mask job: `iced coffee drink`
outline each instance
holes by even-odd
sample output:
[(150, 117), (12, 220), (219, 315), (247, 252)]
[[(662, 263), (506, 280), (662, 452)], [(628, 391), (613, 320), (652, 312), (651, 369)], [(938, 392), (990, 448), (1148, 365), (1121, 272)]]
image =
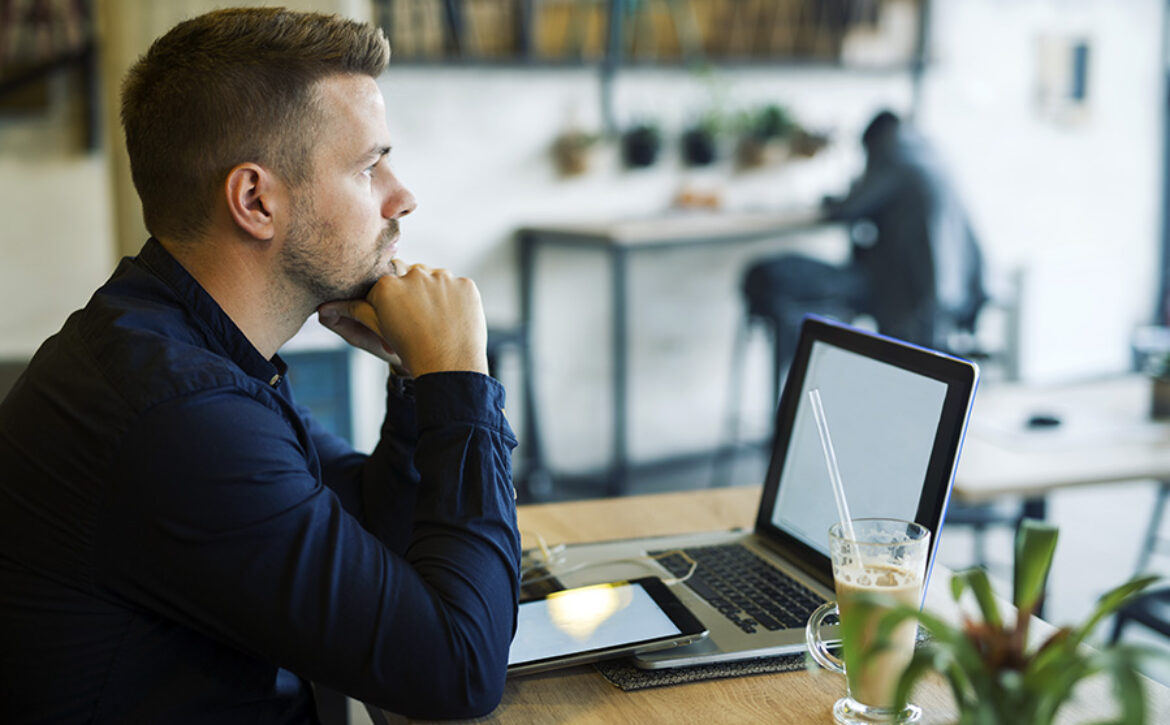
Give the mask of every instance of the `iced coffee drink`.
[[(892, 607), (902, 605), (917, 608), (921, 601), (930, 534), (925, 528), (915, 523), (891, 519), (860, 519), (852, 521), (852, 539), (838, 523), (830, 529), (830, 548), (837, 600), (821, 606), (809, 620), (807, 631), (810, 653), (819, 665), (846, 675), (847, 695), (836, 703), (833, 712), (838, 723), (913, 723), (921, 720), (921, 710), (913, 705), (894, 710), (894, 696), (898, 681), (913, 656), (917, 630), (917, 620), (909, 619), (899, 624), (883, 647), (875, 650), (873, 646), (878, 623)], [(824, 644), (820, 630), (823, 619), (834, 612), (841, 620), (843, 660), (832, 655)], [(856, 621), (857, 616), (867, 618), (865, 622)]]

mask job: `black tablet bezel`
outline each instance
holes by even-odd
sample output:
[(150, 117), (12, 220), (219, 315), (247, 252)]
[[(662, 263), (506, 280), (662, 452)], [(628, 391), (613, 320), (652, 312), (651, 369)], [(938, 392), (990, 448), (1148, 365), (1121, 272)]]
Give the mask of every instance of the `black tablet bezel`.
[[(680, 631), (671, 635), (628, 642), (617, 645), (546, 658), (510, 665), (508, 669), (508, 677), (523, 675), (662, 649), (693, 643), (707, 636), (708, 630), (678, 598), (659, 577), (644, 577), (636, 579), (609, 582), (616, 585), (626, 584), (640, 586), (658, 607)], [(533, 602), (547, 599), (547, 596), (521, 601), (520, 606)]]

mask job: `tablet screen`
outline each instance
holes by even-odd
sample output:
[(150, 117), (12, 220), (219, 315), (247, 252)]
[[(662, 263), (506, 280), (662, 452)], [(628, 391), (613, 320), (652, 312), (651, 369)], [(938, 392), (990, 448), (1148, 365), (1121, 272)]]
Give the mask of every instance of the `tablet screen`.
[(559, 666), (597, 659), (601, 656), (637, 651), (639, 647), (652, 647), (657, 643), (668, 644), (681, 639), (692, 640), (702, 632), (702, 625), (688, 623), (694, 619), (658, 579), (615, 582), (554, 592), (545, 598), (520, 603), (517, 631), (509, 653), (509, 668), (549, 661)]

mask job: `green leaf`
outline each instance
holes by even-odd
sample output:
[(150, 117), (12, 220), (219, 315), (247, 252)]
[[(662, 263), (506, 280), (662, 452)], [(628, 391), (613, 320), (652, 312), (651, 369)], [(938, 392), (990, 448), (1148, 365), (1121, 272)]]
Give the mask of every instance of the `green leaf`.
[(985, 622), (996, 628), (1000, 628), (1003, 622), (996, 602), (996, 598), (986, 571), (981, 568), (973, 568), (956, 573), (952, 580), (952, 592), (957, 600), (962, 592), (962, 587), (956, 588), (955, 580), (961, 580), (960, 584), (964, 584), (973, 592)]
[(1100, 725), (1144, 725), (1147, 721), (1147, 712), (1144, 687), (1137, 668), (1143, 650), (1122, 645), (1093, 653), (1092, 658), (1098, 668), (1107, 672), (1112, 676), (1114, 695), (1120, 710), (1118, 717), (1114, 720), (1102, 721)]
[[(891, 599), (885, 598), (891, 605), (889, 611), (884, 614), (877, 629), (878, 636), (874, 638), (876, 647), (884, 634), (886, 638), (898, 624), (908, 619), (916, 619), (922, 628), (932, 634), (933, 642), (923, 649), (932, 653), (936, 662), (935, 668), (951, 679), (956, 698), (986, 694), (987, 689), (984, 683), (970, 680), (970, 673), (983, 673), (982, 661), (978, 651), (964, 633), (936, 616), (911, 606), (896, 603)], [(862, 601), (872, 596), (862, 594), (854, 601)]]
[(1058, 536), (1058, 529), (1052, 525), (1035, 519), (1026, 519), (1021, 522), (1016, 539), (1015, 546), (1013, 602), (1022, 617), (1033, 613), (1044, 593), (1047, 579), (1053, 559)]
[(937, 665), (935, 653), (926, 648), (922, 648), (915, 651), (914, 655), (899, 679), (895, 692), (894, 701), (896, 710), (902, 710), (909, 701), (913, 689), (919, 680), (928, 673), (935, 670)]
[(1075, 632), (1073, 638), (1074, 644), (1079, 643), (1085, 639), (1102, 619), (1106, 617), (1160, 579), (1156, 574), (1136, 577), (1109, 591), (1100, 597), (1092, 614)]
[(1033, 694), (1035, 705), (1035, 721), (1039, 723), (1051, 723), (1059, 709), (1069, 698), (1078, 682), (1096, 671), (1078, 653), (1072, 652), (1060, 660), (1054, 659), (1041, 670), (1029, 670), (1025, 676), (1026, 689)]
[(1118, 725), (1145, 725), (1147, 712), (1144, 687), (1137, 669), (1137, 662), (1125, 655), (1124, 650), (1116, 650), (1106, 654), (1113, 655), (1109, 668), (1113, 675), (1115, 695), (1120, 705), (1121, 711)]
[(966, 589), (968, 582), (965, 578), (961, 577), (956, 572), (956, 575), (951, 577), (950, 584), (951, 593), (954, 601), (958, 602)]
[(1065, 661), (1071, 657), (1076, 657), (1076, 648), (1070, 645), (1072, 630), (1066, 627), (1058, 630), (1050, 636), (1032, 656), (1028, 665), (1025, 670), (1025, 676), (1028, 682), (1028, 686), (1037, 689), (1043, 689), (1042, 683), (1038, 685), (1036, 681), (1046, 676), (1051, 668), (1063, 669)]

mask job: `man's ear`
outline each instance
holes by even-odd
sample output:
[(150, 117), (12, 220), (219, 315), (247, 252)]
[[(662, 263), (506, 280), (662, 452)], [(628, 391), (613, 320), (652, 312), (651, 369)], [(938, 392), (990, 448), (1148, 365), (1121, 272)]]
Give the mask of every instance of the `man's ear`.
[(236, 225), (247, 234), (260, 241), (268, 241), (274, 238), (277, 226), (275, 216), (282, 209), (281, 200), (285, 187), (271, 171), (255, 163), (245, 162), (233, 167), (228, 174), (224, 189), (228, 211)]

